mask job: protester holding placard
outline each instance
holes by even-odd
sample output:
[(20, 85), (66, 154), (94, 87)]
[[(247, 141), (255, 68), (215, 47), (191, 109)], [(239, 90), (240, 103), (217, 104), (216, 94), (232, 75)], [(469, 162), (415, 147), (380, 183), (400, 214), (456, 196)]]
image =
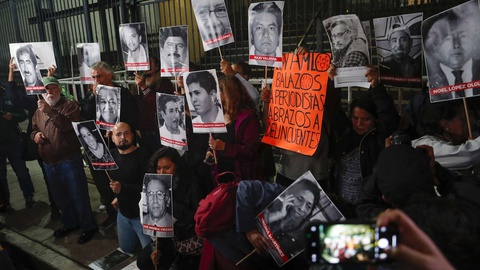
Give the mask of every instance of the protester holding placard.
[[(203, 240), (197, 236), (194, 230), (194, 222), (193, 218), (200, 200), (206, 195), (199, 186), (199, 181), (190, 171), (184, 161), (180, 156), (177, 151), (172, 148), (166, 147), (156, 152), (151, 158), (148, 171), (152, 173), (173, 175), (173, 215), (176, 220), (174, 227), (174, 238), (158, 238), (158, 247), (156, 251), (154, 243), (144, 248), (137, 257), (137, 266), (141, 269), (154, 269), (154, 263), (161, 269), (167, 268), (171, 266), (175, 259), (179, 269), (198, 269), (199, 255), (201, 252), (203, 244)], [(177, 260), (176, 256), (180, 257)]]
[(219, 80), (220, 94), (224, 106), (223, 111), (227, 126), (227, 133), (214, 133), (209, 142), (211, 151), (207, 152), (207, 156), (213, 156), (213, 151), (217, 152), (217, 164), (213, 167), (214, 174), (226, 171), (234, 171), (239, 179), (245, 180), (260, 179), (264, 176), (263, 168), (261, 168), (259, 159), (260, 129), (253, 102), (245, 88), (237, 78), (232, 76), (227, 76)]
[[(372, 68), (365, 74), (371, 86), (368, 92), (368, 96), (363, 97), (353, 100), (350, 104), (349, 114), (350, 124), (345, 129), (335, 147), (333, 158), (334, 164), (331, 170), (331, 185), (334, 192), (342, 198), (345, 203), (345, 211), (344, 213), (346, 217), (354, 217), (354, 208), (359, 201), (360, 196), (362, 192), (362, 179), (370, 175), (379, 154), (384, 147), (385, 143), (385, 139), (398, 129), (399, 120), (399, 116), (395, 108), (394, 101), (388, 94), (384, 86), (379, 83), (377, 71)], [(335, 75), (335, 68), (330, 68), (329, 73), (330, 78)]]

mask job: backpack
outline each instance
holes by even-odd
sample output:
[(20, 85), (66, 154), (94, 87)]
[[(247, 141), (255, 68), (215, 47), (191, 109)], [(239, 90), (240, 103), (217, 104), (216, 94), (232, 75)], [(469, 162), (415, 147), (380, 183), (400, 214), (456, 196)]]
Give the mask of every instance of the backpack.
[[(238, 185), (238, 181), (234, 181), (223, 183), (219, 183), (217, 187), (208, 194), (205, 198), (200, 201), (198, 208), (194, 216), (195, 223), (195, 230), (198, 236), (205, 238), (210, 238), (218, 234), (231, 228), (235, 224), (236, 208), (236, 193)], [(220, 176), (226, 173), (223, 173), (218, 175)]]

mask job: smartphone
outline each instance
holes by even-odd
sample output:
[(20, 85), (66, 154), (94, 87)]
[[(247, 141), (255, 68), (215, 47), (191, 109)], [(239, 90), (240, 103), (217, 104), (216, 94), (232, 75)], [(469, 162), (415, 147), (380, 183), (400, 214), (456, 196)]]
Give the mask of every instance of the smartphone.
[(394, 224), (378, 228), (374, 222), (356, 222), (348, 221), (338, 223), (323, 223), (315, 222), (307, 226), (306, 237), (306, 252), (307, 260), (313, 264), (323, 263), (334, 264), (351, 263), (349, 264), (364, 263), (372, 264), (391, 261), (385, 250), (394, 247), (398, 244), (398, 229)]

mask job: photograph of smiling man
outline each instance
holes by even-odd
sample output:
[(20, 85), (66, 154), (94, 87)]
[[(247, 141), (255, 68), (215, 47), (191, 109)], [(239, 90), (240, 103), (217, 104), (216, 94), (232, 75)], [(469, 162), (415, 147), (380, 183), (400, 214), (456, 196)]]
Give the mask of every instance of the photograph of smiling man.
[(149, 70), (149, 56), (146, 29), (145, 23), (140, 23), (120, 24), (119, 30), (121, 45), (125, 67), (128, 70), (136, 71), (139, 70)]
[(274, 2), (264, 2), (251, 4), (248, 11), (249, 17), (248, 31), (249, 35), (249, 65), (256, 65), (276, 67), (282, 67), (282, 45), (283, 13), (284, 1), (276, 1)]
[(176, 26), (170, 27), (160, 28), (159, 33), (161, 64), (161, 77), (180, 76), (185, 72), (189, 72), (189, 61), (188, 38), (188, 26)]

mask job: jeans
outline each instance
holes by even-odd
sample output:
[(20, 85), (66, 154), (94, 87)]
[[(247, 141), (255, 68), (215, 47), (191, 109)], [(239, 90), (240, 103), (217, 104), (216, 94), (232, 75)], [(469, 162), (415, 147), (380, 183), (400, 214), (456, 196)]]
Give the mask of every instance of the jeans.
[(20, 141), (15, 141), (9, 143), (1, 144), (0, 147), (0, 197), (6, 202), (10, 202), (10, 194), (8, 186), (7, 174), (7, 170), (6, 159), (10, 160), (10, 164), (16, 175), (21, 189), (23, 193), (24, 198), (28, 198), (32, 197), (35, 191), (28, 169), (24, 160), (23, 161), (21, 156), (22, 152), (22, 146)]
[(143, 249), (152, 241), (151, 237), (143, 233), (142, 225), (139, 217), (131, 219), (123, 216), (119, 210), (117, 217), (117, 231), (120, 248), (125, 252), (130, 253), (134, 253), (137, 244), (139, 239)]
[(61, 162), (56, 164), (50, 165), (44, 162), (44, 166), (47, 176), (47, 180), (51, 188), (53, 198), (56, 204), (62, 212), (62, 222), (65, 227), (72, 228), (81, 227), (84, 231), (98, 228), (92, 212), (89, 195), (85, 172), (83, 168), (83, 162), (80, 156), (78, 158)]

